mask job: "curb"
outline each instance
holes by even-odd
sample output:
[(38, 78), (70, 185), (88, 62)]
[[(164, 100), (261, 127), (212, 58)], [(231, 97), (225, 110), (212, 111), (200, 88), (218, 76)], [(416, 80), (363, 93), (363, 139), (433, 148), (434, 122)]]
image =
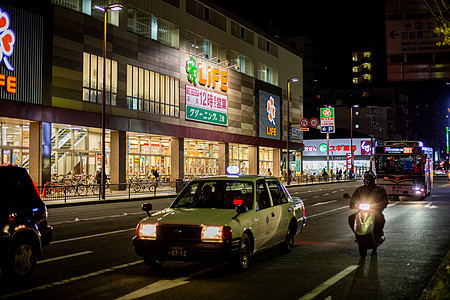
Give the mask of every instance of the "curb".
[(419, 298), (419, 300), (438, 299), (449, 299), (450, 297), (449, 293), (450, 289), (449, 281), (450, 269), (450, 249), (444, 258), (442, 262), (426, 287)]

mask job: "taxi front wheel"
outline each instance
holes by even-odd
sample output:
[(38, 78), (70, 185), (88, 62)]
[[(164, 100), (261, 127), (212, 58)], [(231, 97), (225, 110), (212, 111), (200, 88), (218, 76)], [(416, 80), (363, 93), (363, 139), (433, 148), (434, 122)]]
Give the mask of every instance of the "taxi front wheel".
[(240, 271), (244, 271), (248, 269), (252, 255), (252, 246), (251, 241), (249, 237), (246, 233), (244, 233), (240, 241), (238, 250), (237, 257), (234, 258), (233, 264), (236, 268), (236, 269)]

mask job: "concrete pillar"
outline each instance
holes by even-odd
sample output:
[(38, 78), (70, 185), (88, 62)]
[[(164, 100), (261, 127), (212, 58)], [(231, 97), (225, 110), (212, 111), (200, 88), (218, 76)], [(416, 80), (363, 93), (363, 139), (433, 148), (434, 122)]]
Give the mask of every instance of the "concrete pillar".
[(110, 186), (111, 190), (125, 190), (127, 186), (123, 183), (126, 183), (126, 165), (127, 157), (126, 159), (127, 149), (127, 137), (125, 131), (113, 131), (112, 129), (110, 136), (111, 140), (110, 147), (109, 163), (110, 167)]
[(170, 181), (174, 181), (177, 179), (183, 179), (184, 177), (184, 164), (185, 166), (184, 157), (184, 138), (178, 138), (175, 137), (171, 138), (171, 145), (170, 149), (171, 153), (170, 162)]
[(249, 174), (251, 175), (255, 175), (259, 174), (259, 154), (258, 147), (256, 146), (249, 146), (248, 152), (249, 158)]
[(277, 177), (281, 177), (281, 149), (275, 148), (273, 148), (273, 176)]
[(229, 143), (219, 143), (218, 148), (218, 164), (219, 166), (218, 171), (218, 175), (225, 175), (226, 173), (226, 169), (229, 165)]
[(30, 122), (29, 145), (29, 173), (36, 185), (41, 186), (46, 183), (42, 179), (42, 139), (41, 122)]

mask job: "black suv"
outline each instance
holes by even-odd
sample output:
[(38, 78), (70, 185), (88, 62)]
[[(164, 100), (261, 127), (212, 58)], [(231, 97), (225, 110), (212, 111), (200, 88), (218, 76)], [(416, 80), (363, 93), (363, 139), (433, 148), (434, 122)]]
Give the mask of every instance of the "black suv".
[(53, 228), (47, 224), (47, 210), (45, 204), (41, 199), (37, 188), (25, 168), (10, 166), (0, 166), (0, 267), (2, 272), (7, 278), (18, 279), (26, 279), (31, 275), (36, 265), (36, 261), (41, 258), (42, 247), (50, 243), (52, 236)]

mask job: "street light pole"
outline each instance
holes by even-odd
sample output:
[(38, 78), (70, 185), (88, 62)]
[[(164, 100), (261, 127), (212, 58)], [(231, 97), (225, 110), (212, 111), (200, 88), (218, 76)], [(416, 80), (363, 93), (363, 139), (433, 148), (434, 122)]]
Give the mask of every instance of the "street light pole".
[(290, 126), (291, 124), (289, 119), (290, 115), (290, 83), (293, 82), (298, 82), (298, 78), (296, 77), (291, 77), (287, 82), (287, 119), (286, 123), (287, 133), (287, 148), (286, 167), (287, 185), (290, 185), (290, 176), (289, 172), (290, 168), (289, 164), (289, 154), (290, 150), (289, 145), (289, 132)]
[(106, 55), (107, 33), (107, 10), (115, 11), (119, 11), (123, 8), (123, 4), (116, 3), (114, 4), (110, 4), (106, 7), (94, 6), (95, 9), (99, 10), (104, 12), (104, 25), (103, 30), (104, 34), (103, 39), (103, 72), (102, 95), (102, 129), (101, 156), (101, 183), (100, 187), (101, 195), (101, 199), (105, 200), (105, 193), (106, 171), (106, 149), (105, 151), (106, 143), (106, 110), (105, 89)]

